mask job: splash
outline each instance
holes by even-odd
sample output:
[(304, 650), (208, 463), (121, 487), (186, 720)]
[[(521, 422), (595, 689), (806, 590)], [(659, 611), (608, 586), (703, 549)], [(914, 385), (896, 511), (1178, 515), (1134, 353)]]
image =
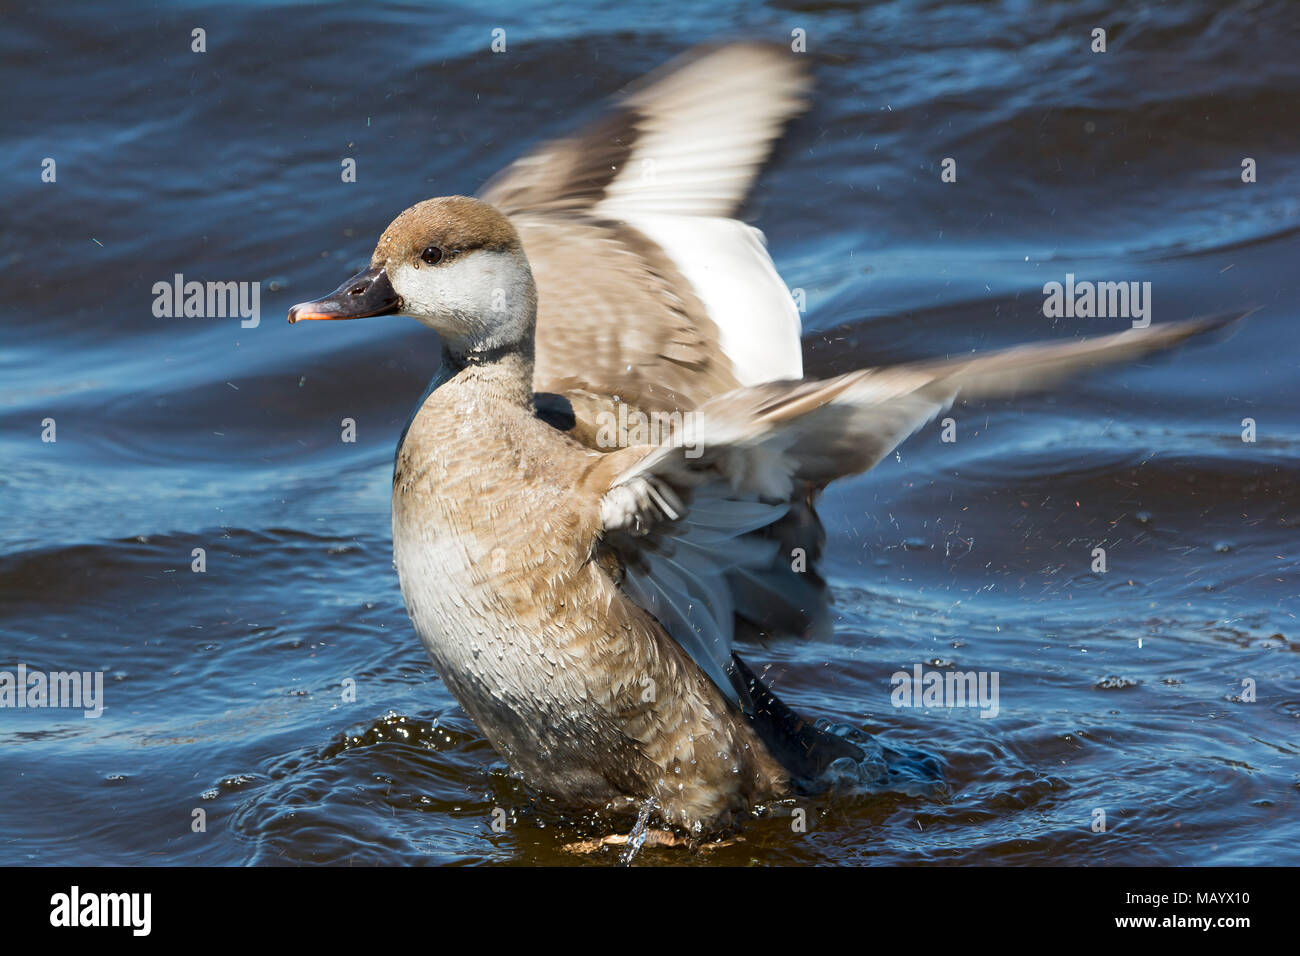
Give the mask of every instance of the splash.
[(620, 855), (619, 864), (625, 866), (630, 865), (645, 843), (649, 832), (649, 820), (652, 813), (657, 806), (657, 800), (653, 797), (649, 797), (639, 810), (637, 820), (627, 839), (626, 847)]
[(865, 753), (861, 761), (844, 756), (829, 764), (819, 780), (829, 794), (837, 796), (865, 796), (883, 793), (899, 793), (911, 796), (941, 797), (951, 792), (944, 779), (940, 758), (915, 748), (895, 748), (862, 731), (845, 724), (831, 725), (827, 720), (817, 722), (817, 729), (845, 738), (859, 747)]

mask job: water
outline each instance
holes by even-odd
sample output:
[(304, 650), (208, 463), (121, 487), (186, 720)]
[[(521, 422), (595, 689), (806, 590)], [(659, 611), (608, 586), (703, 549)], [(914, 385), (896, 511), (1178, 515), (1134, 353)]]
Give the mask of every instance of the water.
[[(1296, 553), (1300, 159), (1294, 151), (1300, 24), (1288, 2), (1142, 5), (1001, 3), (769, 4), (462, 6), (175, 6), (149, 10), (42, 4), (5, 16), (0, 63), (7, 99), (0, 164), (6, 216), (0, 330), (0, 668), (104, 671), (106, 712), (95, 721), (70, 711), (0, 710), (0, 863), (617, 863), (619, 847), (575, 858), (564, 846), (633, 826), (554, 806), (513, 778), (433, 674), (407, 621), (391, 564), (388, 493), (395, 439), (438, 360), (435, 336), (402, 318), (289, 329), (282, 316), (291, 303), (325, 293), (361, 265), (390, 217), (428, 195), (470, 191), (528, 145), (593, 114), (599, 98), (700, 40), (806, 32), (819, 79), (816, 109), (796, 124), (759, 186), (748, 215), (765, 230), (782, 276), (808, 294), (806, 358), (811, 373), (1118, 328), (1122, 322), (1043, 318), (1041, 285), (1065, 277), (1152, 281), (1155, 321), (1261, 305), (1232, 339), (1084, 379), (1051, 396), (959, 409), (955, 445), (928, 427), (870, 474), (833, 487), (822, 506), (838, 620), (833, 640), (742, 649), (793, 707), (935, 762), (944, 787), (893, 786), (770, 808), (732, 844), (705, 854), (645, 845), (634, 862), (1192, 864), (1300, 863), (1300, 672)], [(923, 667), (999, 673), (1000, 713), (891, 706), (891, 674)], [(261, 320), (154, 318), (152, 285), (173, 277), (262, 282)], [(1087, 51), (1095, 25), (1109, 27), (1109, 52)], [(508, 53), (485, 52), (494, 26), (507, 28)], [(942, 158), (958, 159), (958, 183), (940, 183)], [(340, 182), (341, 157), (357, 159), (357, 183)], [(208, 53), (189, 52), (192, 28), (206, 28)], [(1242, 157), (1258, 161), (1258, 183), (1240, 182)], [(1096, 546), (1107, 548), (1109, 573), (1088, 570)], [(57, 183), (40, 182), (42, 158), (57, 160)], [(1244, 417), (1257, 419), (1258, 442), (1239, 440)], [(357, 421), (357, 443), (340, 442), (341, 419)], [(191, 573), (192, 549), (206, 549), (207, 573)], [(57, 422), (57, 444), (40, 441), (43, 418)]]

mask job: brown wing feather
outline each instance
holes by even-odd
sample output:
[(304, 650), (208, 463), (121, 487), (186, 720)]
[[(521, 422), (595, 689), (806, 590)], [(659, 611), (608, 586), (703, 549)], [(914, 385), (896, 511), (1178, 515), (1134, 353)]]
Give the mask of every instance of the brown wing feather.
[(490, 179), (479, 195), (509, 215), (522, 212), (590, 210), (605, 201), (654, 213), (734, 217), (785, 124), (804, 109), (810, 82), (805, 59), (778, 45), (741, 43), (698, 47), (639, 80), (612, 103), (606, 115), (569, 136), (543, 143)]
[(709, 397), (737, 387), (729, 360), (719, 346), (717, 329), (690, 286), (661, 251), (630, 227), (595, 221), (576, 215), (563, 217), (527, 215), (514, 218), (539, 289), (534, 380), (535, 391), (561, 393), (575, 387), (640, 403), (647, 409), (693, 408)]
[(803, 109), (810, 81), (805, 59), (780, 46), (744, 43), (697, 49), (653, 72), (615, 99), (606, 115), (570, 136), (545, 142), (490, 179), (479, 195), (512, 218), (533, 270), (539, 294), (534, 391), (563, 395), (574, 390), (633, 399), (644, 410), (686, 410), (739, 385), (732, 363), (720, 346), (718, 328), (688, 281), (660, 247), (622, 219), (631, 214), (734, 216), (786, 123)]
[(920, 426), (959, 398), (970, 400), (1011, 396), (1048, 387), (1068, 376), (1102, 365), (1128, 361), (1177, 346), (1194, 336), (1224, 327), (1242, 317), (1241, 312), (1064, 343), (1026, 345), (972, 358), (865, 369), (821, 381), (775, 383), (739, 389), (711, 400), (698, 411), (695, 433), (685, 445), (705, 449), (696, 459), (685, 458), (682, 447), (663, 446), (615, 481), (616, 486), (641, 475), (652, 475), (671, 483), (698, 484), (701, 472), (725, 476), (737, 490), (773, 498), (788, 495), (792, 480), (803, 480), (821, 486), (836, 478), (869, 469)]

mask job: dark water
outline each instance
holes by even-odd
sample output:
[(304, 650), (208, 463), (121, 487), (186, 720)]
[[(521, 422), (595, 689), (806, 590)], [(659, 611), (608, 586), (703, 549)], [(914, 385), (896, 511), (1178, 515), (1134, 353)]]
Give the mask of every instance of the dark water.
[[(806, 32), (819, 83), (815, 110), (796, 124), (750, 205), (784, 277), (808, 294), (806, 361), (811, 372), (1117, 329), (1124, 320), (1043, 318), (1042, 283), (1079, 278), (1151, 281), (1156, 322), (1243, 306), (1261, 307), (1234, 337), (1159, 361), (1091, 376), (1054, 395), (959, 410), (955, 445), (928, 427), (871, 474), (834, 486), (823, 504), (838, 622), (834, 640), (742, 648), (794, 707), (940, 758), (947, 788), (814, 801), (805, 834), (777, 813), (746, 826), (745, 842), (704, 855), (646, 849), (640, 862), (1187, 864), (1300, 863), (1300, 637), (1297, 560), (1300, 249), (1300, 18), (1291, 2), (790, 4), (354, 6), (9, 6), (0, 33), (4, 293), (0, 308), (0, 669), (104, 671), (106, 711), (96, 720), (68, 710), (0, 710), (0, 863), (569, 863), (563, 845), (611, 826), (552, 806), (514, 781), (432, 672), (406, 618), (391, 565), (388, 490), (395, 439), (438, 359), (435, 336), (402, 318), (289, 329), (283, 312), (351, 275), (393, 214), (428, 195), (470, 191), (527, 145), (592, 114), (600, 97), (700, 40)], [(889, 675), (918, 665), (999, 673), (1000, 713), (892, 707)], [(261, 322), (153, 316), (153, 283), (186, 279), (262, 282)], [(1087, 50), (1092, 27), (1109, 27), (1108, 53)], [(507, 29), (508, 53), (486, 52), (496, 26)], [(1091, 550), (1106, 547), (1110, 572), (1091, 574)], [(958, 183), (940, 183), (939, 162), (957, 158)], [(357, 183), (340, 182), (341, 157), (357, 159)], [(206, 28), (208, 53), (190, 53), (192, 28)], [(1241, 183), (1242, 157), (1257, 160), (1258, 182)], [(207, 573), (190, 572), (192, 549), (206, 548)], [(40, 182), (42, 158), (57, 160), (57, 182)], [(340, 442), (341, 419), (356, 419), (357, 442)], [(1240, 440), (1244, 417), (1257, 420), (1258, 442)], [(506, 832), (491, 831), (493, 808), (507, 810)], [(57, 443), (41, 441), (43, 419), (57, 422)]]

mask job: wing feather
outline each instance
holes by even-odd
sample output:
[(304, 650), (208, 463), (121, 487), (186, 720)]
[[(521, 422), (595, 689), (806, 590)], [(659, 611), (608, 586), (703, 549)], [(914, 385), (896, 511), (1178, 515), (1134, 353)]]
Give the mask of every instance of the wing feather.
[[(784, 553), (774, 562), (776, 541), (759, 535), (790, 512), (792, 497), (807, 483), (820, 488), (833, 479), (869, 469), (919, 427), (959, 399), (975, 400), (1007, 396), (1045, 387), (1089, 368), (1133, 359), (1176, 346), (1194, 336), (1220, 328), (1242, 317), (1236, 313), (1071, 342), (1024, 346), (972, 358), (861, 370), (822, 381), (773, 383), (734, 390), (704, 404), (686, 432), (636, 458), (613, 478), (601, 503), (605, 542), (629, 569), (628, 594), (649, 613), (674, 615), (664, 626), (726, 695), (737, 701), (732, 653), (736, 613), (760, 626), (780, 627), (782, 621), (827, 623), (825, 592), (787, 566)], [(677, 540), (697, 545), (689, 562), (665, 560)], [(672, 493), (672, 515), (660, 505)], [(706, 611), (691, 602), (710, 602)]]

